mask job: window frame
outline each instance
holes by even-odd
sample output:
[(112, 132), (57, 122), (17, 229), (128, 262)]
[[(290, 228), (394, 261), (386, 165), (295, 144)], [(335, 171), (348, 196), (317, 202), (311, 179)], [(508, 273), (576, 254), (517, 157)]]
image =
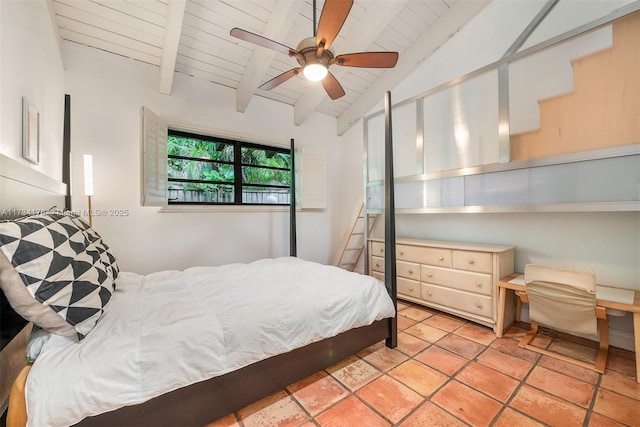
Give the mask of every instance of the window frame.
[[(167, 139), (172, 135), (187, 137), (203, 141), (216, 142), (231, 145), (233, 149), (233, 161), (202, 159), (191, 158), (186, 156), (169, 155), (167, 146), (166, 154), (167, 166), (170, 159), (176, 159), (202, 161), (219, 164), (228, 164), (233, 165), (234, 173), (234, 178), (233, 182), (172, 178), (167, 177), (167, 188), (166, 207), (170, 208), (209, 207), (237, 207), (242, 206), (288, 208), (291, 202), (291, 185), (263, 184), (247, 183), (243, 182), (243, 167), (249, 167), (285, 171), (289, 173), (290, 180), (295, 177), (291, 168), (282, 168), (245, 163), (242, 160), (242, 149), (246, 148), (269, 151), (291, 155), (291, 149), (284, 146), (274, 145), (225, 136), (199, 132), (168, 126)], [(233, 202), (219, 202), (197, 201), (193, 202), (177, 201), (171, 201), (169, 197), (169, 186), (170, 182), (180, 182), (227, 185), (233, 187), (234, 193)], [(253, 203), (243, 201), (243, 190), (247, 188), (261, 188), (288, 189), (289, 197), (289, 203)]]

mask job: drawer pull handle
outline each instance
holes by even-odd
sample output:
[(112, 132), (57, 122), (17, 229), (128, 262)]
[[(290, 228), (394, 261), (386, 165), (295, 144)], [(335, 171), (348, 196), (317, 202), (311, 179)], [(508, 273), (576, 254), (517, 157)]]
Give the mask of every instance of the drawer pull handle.
[(404, 255), (404, 252), (402, 251), (400, 251), (400, 255)]
[(427, 274), (428, 277), (432, 277), (432, 274), (430, 273)]
[(474, 264), (474, 262), (471, 258), (468, 262), (470, 264)]
[(380, 264), (378, 263), (376, 263), (376, 267), (380, 267)]
[(410, 269), (408, 272), (409, 274), (413, 274), (413, 270)]
[(483, 307), (479, 304), (476, 304), (476, 307), (480, 309), (481, 308)]
[(409, 289), (410, 292), (413, 292), (414, 290), (415, 289), (411, 286)]
[(483, 286), (482, 285), (481, 283), (477, 283), (476, 286), (477, 287), (479, 288)]
[(432, 293), (430, 290), (428, 293), (428, 296), (431, 296), (432, 294)]
[(439, 258), (440, 261), (443, 261), (444, 259), (443, 255), (442, 257), (441, 255)]
[(381, 248), (379, 251), (381, 252), (379, 253), (383, 253), (384, 251), (385, 250)]

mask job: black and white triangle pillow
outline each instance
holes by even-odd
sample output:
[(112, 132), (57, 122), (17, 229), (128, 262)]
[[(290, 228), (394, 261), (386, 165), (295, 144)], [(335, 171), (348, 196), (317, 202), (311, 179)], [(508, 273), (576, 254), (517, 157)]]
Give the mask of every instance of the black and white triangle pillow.
[(114, 290), (118, 269), (115, 258), (100, 236), (83, 220), (75, 216), (59, 212), (31, 216), (13, 221), (0, 222), (0, 286), (15, 311), (26, 319), (49, 331), (63, 335), (75, 335), (80, 341), (91, 331), (104, 312)]

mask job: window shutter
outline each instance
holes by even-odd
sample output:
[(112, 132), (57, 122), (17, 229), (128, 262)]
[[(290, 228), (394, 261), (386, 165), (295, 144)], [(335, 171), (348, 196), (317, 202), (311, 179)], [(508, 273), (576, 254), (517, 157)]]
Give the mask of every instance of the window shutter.
[(167, 123), (157, 116), (146, 107), (141, 107), (141, 166), (142, 170), (141, 177), (142, 182), (141, 203), (144, 206), (156, 206), (163, 207), (167, 205), (167, 144), (168, 128)]
[(299, 206), (303, 209), (322, 209), (326, 208), (326, 153), (322, 151), (308, 148), (300, 149), (300, 169), (299, 173), (300, 177), (300, 197)]

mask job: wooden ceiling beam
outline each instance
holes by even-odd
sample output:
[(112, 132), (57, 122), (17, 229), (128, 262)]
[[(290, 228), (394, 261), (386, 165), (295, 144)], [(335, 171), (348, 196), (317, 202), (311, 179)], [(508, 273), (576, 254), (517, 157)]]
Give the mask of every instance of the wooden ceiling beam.
[(186, 5), (186, 0), (173, 0), (168, 2), (168, 7), (165, 30), (164, 41), (160, 66), (160, 93), (167, 95), (171, 94), (173, 80), (179, 44)]
[[(269, 67), (276, 55), (283, 55), (273, 50), (257, 46), (241, 79), (236, 90), (236, 108), (238, 112), (244, 112), (248, 106), (253, 96), (262, 82)], [(264, 32), (259, 35), (265, 37), (280, 43), (287, 35), (305, 2), (300, 1), (282, 0), (278, 0), (265, 26)], [(289, 46), (294, 48), (297, 46)]]

